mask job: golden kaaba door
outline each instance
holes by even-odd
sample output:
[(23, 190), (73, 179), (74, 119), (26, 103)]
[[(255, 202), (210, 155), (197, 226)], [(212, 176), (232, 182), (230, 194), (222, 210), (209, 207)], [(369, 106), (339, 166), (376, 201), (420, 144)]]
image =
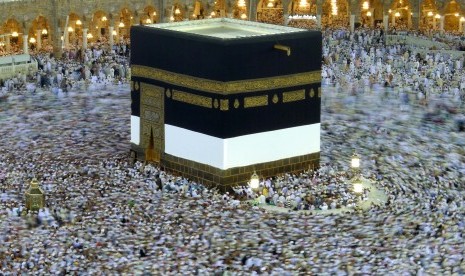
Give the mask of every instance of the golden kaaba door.
[(152, 161), (160, 162), (161, 154), (164, 150), (164, 93), (165, 89), (161, 87), (147, 84), (141, 82), (141, 108), (140, 112), (141, 132), (141, 145), (146, 151), (149, 145), (151, 128), (153, 132), (154, 146), (154, 160)]

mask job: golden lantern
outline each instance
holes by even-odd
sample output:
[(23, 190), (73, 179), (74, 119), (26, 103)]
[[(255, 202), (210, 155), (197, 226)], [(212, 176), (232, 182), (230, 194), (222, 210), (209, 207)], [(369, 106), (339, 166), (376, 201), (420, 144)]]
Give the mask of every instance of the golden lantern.
[(31, 182), (29, 188), (25, 193), (26, 208), (29, 210), (34, 211), (38, 211), (45, 206), (45, 195), (43, 191), (39, 186), (38, 180), (34, 178)]
[(258, 189), (259, 187), (259, 177), (256, 172), (255, 170), (250, 179), (250, 185), (251, 189)]

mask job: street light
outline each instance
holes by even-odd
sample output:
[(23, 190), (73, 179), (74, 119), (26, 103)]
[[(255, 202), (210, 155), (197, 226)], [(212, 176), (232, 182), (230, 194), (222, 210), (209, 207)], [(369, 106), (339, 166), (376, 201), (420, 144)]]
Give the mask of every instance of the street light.
[(360, 158), (358, 154), (356, 153), (355, 152), (352, 156), (351, 161), (351, 165), (352, 169), (358, 170), (360, 166)]
[(254, 190), (259, 188), (259, 177), (256, 172), (255, 170), (250, 179), (250, 187)]
[(353, 191), (358, 194), (362, 193), (363, 191), (363, 185), (359, 176), (360, 168), (360, 158), (358, 154), (356, 153), (355, 152), (352, 156), (351, 161), (351, 167), (353, 171), (354, 175), (352, 182), (353, 184)]
[(363, 186), (362, 182), (358, 180), (353, 183), (353, 189), (354, 193), (359, 194), (363, 193)]

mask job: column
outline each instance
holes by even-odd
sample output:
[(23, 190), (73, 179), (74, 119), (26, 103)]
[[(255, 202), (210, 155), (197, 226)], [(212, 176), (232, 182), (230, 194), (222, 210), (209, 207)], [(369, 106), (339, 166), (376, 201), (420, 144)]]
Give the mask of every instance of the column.
[(412, 16), (412, 28), (416, 30), (420, 29), (419, 28), (419, 23), (420, 21), (419, 14), (418, 12), (414, 12)]
[[(165, 17), (165, 5), (164, 0), (156, 0), (154, 4), (157, 9), (158, 7), (157, 12), (159, 20), (158, 22), (160, 23), (165, 22), (166, 18)], [(168, 20), (169, 22), (169, 17)]]
[(409, 12), (408, 16), (408, 20), (407, 25), (410, 30), (412, 27), (412, 16)]
[(286, 26), (288, 25), (289, 21), (289, 2), (291, 1), (287, 0), (283, 0), (282, 2), (283, 12), (283, 25)]
[(384, 31), (387, 32), (388, 30), (388, 25), (389, 25), (388, 23), (389, 19), (389, 15), (383, 15), (383, 21)]
[(69, 48), (69, 36), (70, 32), (68, 31), (68, 27), (65, 27), (65, 31), (63, 36), (64, 42), (64, 48), (67, 49)]
[(316, 14), (317, 20), (317, 24), (318, 28), (322, 29), (322, 17), (323, 5), (323, 1), (321, 0), (317, 0), (316, 3), (316, 10), (317, 16)]
[(113, 26), (109, 26), (109, 38), (110, 50), (113, 49), (114, 42), (114, 38), (113, 34), (114, 28)]
[(24, 54), (28, 54), (29, 53), (28, 50), (28, 35), (23, 35), (23, 52)]
[(87, 28), (83, 28), (82, 33), (83, 31), (82, 44), (82, 49), (85, 50), (87, 49), (87, 34), (88, 30)]
[(375, 27), (374, 24), (374, 8), (370, 8), (369, 10), (371, 14), (370, 18), (369, 16), (370, 28), (374, 28)]
[(462, 32), (463, 30), (463, 22), (459, 21), (459, 32)]
[(5, 46), (6, 50), (8, 53), (11, 49), (10, 36), (6, 36), (5, 39), (6, 37)]
[(53, 34), (52, 32), (52, 28), (49, 32), (49, 37), (53, 38), (52, 42), (54, 54), (56, 58), (61, 58), (63, 53), (63, 41), (61, 41), (61, 38), (62, 32), (60, 27), (58, 27), (53, 29)]
[(351, 14), (350, 17), (350, 31), (353, 32), (354, 32), (355, 26), (355, 14)]
[(437, 26), (436, 16), (433, 16), (433, 30), (436, 30)]
[(393, 14), (391, 15), (392, 17), (391, 25), (394, 27), (395, 27), (395, 15)]
[(258, 1), (256, 0), (249, 0), (249, 4), (248, 9), (249, 14), (248, 19), (251, 21), (256, 21), (257, 15), (257, 7)]
[(445, 16), (441, 16), (440, 21), (440, 32), (442, 33), (444, 32), (444, 28)]
[(37, 30), (36, 33), (37, 38), (36, 41), (37, 45), (36, 43), (37, 50), (40, 50), (42, 46), (41, 41), (42, 30)]

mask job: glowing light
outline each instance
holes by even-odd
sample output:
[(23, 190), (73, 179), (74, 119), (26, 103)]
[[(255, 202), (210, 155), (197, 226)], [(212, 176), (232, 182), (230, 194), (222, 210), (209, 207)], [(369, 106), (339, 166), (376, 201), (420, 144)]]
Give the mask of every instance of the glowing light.
[(213, 10), (211, 13), (212, 18), (213, 17), (217, 16), (216, 15), (216, 14)]
[(41, 33), (44, 35), (47, 35), (48, 33), (47, 29), (43, 29)]
[(369, 3), (370, 2), (367, 1), (363, 2), (362, 7), (362, 9), (367, 10), (369, 9)]
[(396, 17), (400, 17), (401, 16), (400, 12), (397, 12), (393, 15)]
[(157, 14), (155, 10), (152, 14), (154, 16), (158, 15)]
[(245, 7), (246, 5), (245, 0), (239, 0), (238, 3), (238, 7)]
[(441, 15), (437, 14), (435, 16), (436, 19), (440, 19), (441, 17)]
[(146, 24), (151, 24), (152, 22), (150, 18), (147, 18), (145, 21)]
[(179, 8), (176, 8), (174, 12), (176, 15), (179, 15), (181, 12)]
[(120, 28), (124, 28), (125, 26), (125, 25), (121, 20), (118, 26)]
[(273, 8), (274, 6), (275, 5), (271, 2), (268, 2), (267, 7), (269, 8)]
[(390, 9), (387, 11), (390, 13), (392, 13), (392, 10)]
[(299, 3), (299, 7), (303, 8), (309, 6), (309, 2), (308, 4), (307, 0), (301, 0)]
[(460, 20), (460, 22), (465, 22), (465, 17), (461, 17)]
[(256, 173), (255, 170), (251, 177), (250, 182), (250, 187), (253, 189), (258, 189), (259, 187), (259, 177)]
[(369, 11), (366, 13), (367, 17), (371, 17), (372, 15), (373, 14)]
[(36, 41), (37, 40), (33, 37), (32, 36), (29, 40), (30, 43), (35, 43)]
[(72, 26), (68, 27), (68, 32), (72, 32), (75, 30), (71, 27)]
[(337, 15), (338, 13), (337, 0), (331, 0), (331, 7), (332, 11), (331, 14), (333, 15)]
[(242, 13), (240, 17), (242, 17), (240, 18), (244, 20), (247, 19), (247, 15), (244, 13), (243, 14)]
[(14, 31), (15, 32), (12, 32), (11, 36), (14, 37), (18, 37), (19, 33), (18, 35), (18, 32)]
[(459, 13), (455, 13), (455, 16), (458, 17), (461, 15)]
[(112, 33), (113, 36), (116, 36), (117, 34), (116, 30), (113, 30)]
[(174, 16), (170, 16), (170, 21), (174, 21), (175, 20)]
[(87, 36), (88, 39), (94, 38), (93, 37), (92, 33), (88, 33)]
[(102, 16), (101, 21), (105, 21), (103, 22), (107, 21), (107, 17), (106, 16)]
[(358, 193), (357, 194), (363, 193), (363, 184), (358, 182), (353, 184), (353, 189), (354, 193)]
[(82, 23), (79, 19), (76, 21), (76, 25), (82, 25)]
[(431, 17), (432, 15), (433, 17), (433, 12), (431, 11), (430, 11), (426, 14)]

